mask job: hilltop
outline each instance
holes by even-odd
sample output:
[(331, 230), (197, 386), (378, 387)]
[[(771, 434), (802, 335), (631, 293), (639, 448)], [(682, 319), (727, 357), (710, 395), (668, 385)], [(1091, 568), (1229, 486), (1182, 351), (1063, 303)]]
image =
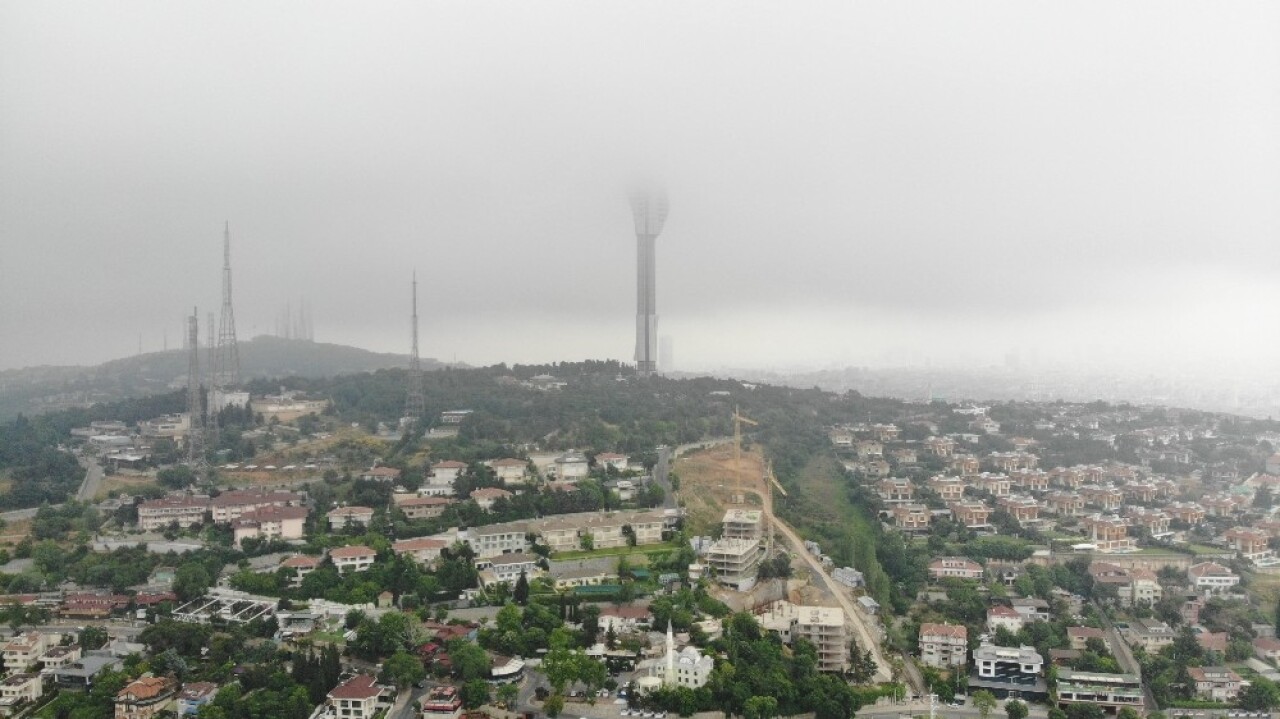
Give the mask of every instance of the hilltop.
[[(0, 419), (10, 418), (20, 413), (33, 414), (109, 401), (152, 395), (185, 386), (189, 354), (182, 349), (142, 354), (110, 361), (94, 366), (46, 366), (0, 371)], [(375, 352), (343, 345), (261, 336), (239, 344), (242, 373), (245, 380), (291, 377), (322, 378), (406, 366), (407, 356)], [(445, 366), (434, 359), (423, 358), (422, 365), (428, 371)]]

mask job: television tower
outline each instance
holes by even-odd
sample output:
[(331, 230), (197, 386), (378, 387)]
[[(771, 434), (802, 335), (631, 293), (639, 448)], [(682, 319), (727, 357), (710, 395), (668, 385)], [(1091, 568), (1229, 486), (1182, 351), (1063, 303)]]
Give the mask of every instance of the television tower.
[(420, 422), (425, 411), (424, 385), (419, 353), (416, 270), (413, 274), (412, 287), (412, 312), (411, 316), (412, 342), (409, 370), (407, 379), (408, 385), (406, 391), (405, 418), (415, 423)]
[(240, 364), (232, 299), (232, 286), (230, 261), (229, 222), (224, 227), (224, 265), (222, 275), (222, 303), (216, 349), (212, 369), (211, 385), (214, 390), (226, 391), (240, 384)]
[(664, 192), (639, 192), (630, 197), (637, 239), (637, 305), (635, 358), (638, 376), (650, 376), (655, 372), (658, 358), (658, 342), (656, 302), (655, 246), (657, 237), (662, 231), (668, 212), (668, 203)]
[(198, 341), (198, 313), (193, 307), (193, 313), (188, 319), (188, 330), (187, 339), (189, 360), (187, 390), (188, 429), (187, 434), (187, 463), (191, 470), (198, 475), (204, 474), (205, 466), (204, 410), (202, 404), (200, 378), (200, 365)]

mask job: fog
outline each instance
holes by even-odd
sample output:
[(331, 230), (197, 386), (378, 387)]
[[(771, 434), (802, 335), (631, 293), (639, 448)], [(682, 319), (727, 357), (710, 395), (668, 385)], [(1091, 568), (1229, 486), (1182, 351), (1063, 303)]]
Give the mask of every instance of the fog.
[(1268, 372), (1280, 358), (1275, 318), (1280, 302), (1280, 5), (1267, 2), (504, 3), (62, 2), (0, 0), (0, 367), (88, 363), (179, 344), (182, 316), (198, 304), (201, 318), (219, 305), (222, 223), (230, 221), (239, 337), (271, 333), (286, 303), (308, 302), (318, 340), (407, 352), (410, 273), (418, 272), (423, 355), (477, 364), (631, 357), (634, 346), (635, 243), (626, 193), (639, 177), (659, 179), (672, 207), (658, 246), (658, 312), (681, 368), (993, 363), (1014, 349), (1048, 361), (1149, 369), (1228, 366)]

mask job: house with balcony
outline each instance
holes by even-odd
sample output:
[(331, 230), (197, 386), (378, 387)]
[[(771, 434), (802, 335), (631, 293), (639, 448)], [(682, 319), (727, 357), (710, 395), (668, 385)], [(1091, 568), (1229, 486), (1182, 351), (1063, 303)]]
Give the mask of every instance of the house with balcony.
[(144, 676), (131, 682), (119, 691), (115, 699), (114, 719), (151, 719), (165, 707), (177, 692), (177, 682), (171, 678), (148, 676)]
[(1235, 527), (1224, 533), (1224, 538), (1230, 547), (1242, 555), (1245, 559), (1258, 564), (1270, 564), (1275, 562), (1275, 552), (1268, 547), (1270, 538), (1268, 534), (1260, 530), (1248, 527)]
[(373, 521), (374, 509), (367, 507), (350, 506), (335, 508), (326, 514), (330, 531), (339, 531), (349, 528), (366, 528)]
[(13, 716), (20, 712), (22, 708), (35, 702), (43, 696), (43, 685), (40, 675), (29, 673), (17, 673), (0, 680), (0, 716), (7, 717)]
[(974, 477), (969, 478), (970, 485), (979, 491), (988, 493), (997, 498), (1010, 496), (1012, 485), (1011, 479), (1004, 474), (984, 472)]
[(1205, 700), (1223, 702), (1234, 702), (1242, 687), (1242, 678), (1228, 667), (1216, 666), (1207, 667), (1187, 667), (1187, 673), (1192, 681), (1197, 698)]
[(1135, 546), (1134, 540), (1128, 536), (1128, 525), (1124, 520), (1118, 517), (1095, 514), (1081, 519), (1081, 526), (1085, 534), (1099, 551), (1108, 552), (1130, 549)]
[(1011, 485), (1024, 491), (1035, 492), (1043, 492), (1049, 489), (1049, 473), (1039, 469), (1022, 469), (1009, 472)]
[(364, 571), (372, 567), (376, 559), (376, 551), (370, 547), (359, 545), (333, 548), (328, 555), (340, 574)]
[(1138, 675), (1077, 671), (1066, 669), (1058, 669), (1058, 707), (1064, 709), (1074, 704), (1090, 704), (1102, 707), (1104, 711), (1117, 712), (1122, 708), (1129, 707), (1141, 714), (1143, 709), (1144, 693)]
[(939, 475), (928, 480), (928, 485), (943, 501), (948, 503), (961, 500), (963, 498), (965, 487), (965, 482), (958, 477)]
[(61, 642), (61, 634), (48, 634), (37, 631), (30, 631), (15, 636), (3, 645), (4, 661), (4, 667), (7, 673), (21, 673), (33, 668), (39, 660), (47, 651)]
[(982, 565), (968, 558), (962, 557), (941, 557), (930, 562), (929, 567), (930, 576), (935, 580), (940, 580), (945, 578), (982, 579), (984, 572)]
[(1229, 590), (1239, 584), (1241, 577), (1228, 568), (1215, 562), (1208, 561), (1195, 564), (1188, 568), (1187, 573), (1188, 580), (1195, 591), (1205, 594), (1217, 593)]
[(1173, 502), (1165, 506), (1164, 510), (1168, 513), (1175, 519), (1193, 526), (1200, 524), (1206, 518), (1207, 514), (1204, 508), (1199, 504), (1195, 502)]
[(905, 504), (913, 501), (914, 493), (914, 486), (907, 478), (886, 478), (877, 483), (877, 494), (886, 505)]
[(954, 455), (957, 444), (953, 439), (946, 437), (931, 436), (924, 440), (924, 445), (925, 451), (934, 456), (942, 458), (949, 458)]
[(1122, 637), (1133, 647), (1141, 647), (1150, 654), (1158, 653), (1160, 649), (1173, 643), (1177, 636), (1175, 631), (1164, 622), (1153, 618), (1133, 620), (1120, 630)]
[(966, 666), (968, 653), (967, 628), (963, 625), (925, 623), (920, 626), (919, 639), (919, 647), (921, 662), (927, 666), (939, 668), (961, 667)]
[(1084, 500), (1082, 496), (1073, 492), (1051, 491), (1043, 499), (1045, 510), (1050, 513), (1060, 517), (1071, 516), (1078, 516), (1084, 513)]
[(1084, 485), (1079, 488), (1078, 492), (1084, 499), (1086, 506), (1101, 510), (1105, 512), (1114, 512), (1122, 506), (1124, 501), (1124, 496), (1122, 491), (1113, 487), (1094, 485)]
[(1039, 515), (1040, 503), (1031, 497), (1023, 495), (1001, 497), (997, 499), (997, 506), (1006, 512), (1022, 525), (1033, 524), (1039, 521)]
[(990, 632), (994, 633), (1001, 628), (1005, 629), (1013, 633), (1019, 632), (1026, 623), (1025, 617), (1011, 607), (1003, 605), (994, 605), (987, 610), (987, 626)]
[(987, 529), (991, 527), (989, 520), (991, 509), (985, 503), (974, 501), (951, 502), (950, 509), (955, 520), (970, 529)]
[(924, 504), (901, 504), (894, 507), (891, 512), (894, 519), (894, 525), (901, 531), (909, 533), (921, 533), (929, 530), (932, 514)]
[(980, 469), (980, 460), (975, 456), (967, 454), (957, 454), (952, 456), (948, 459), (947, 466), (949, 470), (961, 475), (976, 475)]
[(372, 719), (378, 712), (378, 702), (385, 692), (384, 688), (378, 685), (372, 675), (359, 674), (338, 685), (327, 694), (328, 713), (335, 719)]

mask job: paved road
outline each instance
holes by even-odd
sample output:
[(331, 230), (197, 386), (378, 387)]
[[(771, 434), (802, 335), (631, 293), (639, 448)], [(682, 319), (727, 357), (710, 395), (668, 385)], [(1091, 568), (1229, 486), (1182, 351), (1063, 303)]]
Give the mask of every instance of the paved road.
[[(928, 701), (916, 701), (912, 702), (879, 704), (864, 707), (856, 711), (857, 717), (864, 718), (876, 717), (880, 719), (896, 719), (900, 717), (930, 716), (930, 705)], [(955, 707), (939, 702), (934, 709), (934, 718), (941, 719), (956, 717), (978, 717), (981, 713), (970, 703), (960, 707)], [(1028, 704), (1030, 719), (1040, 719), (1047, 716), (1048, 707), (1038, 704)], [(999, 701), (996, 708), (991, 712), (991, 717), (1005, 717), (1004, 701)]]
[(667, 509), (673, 509), (677, 507), (677, 502), (674, 491), (669, 481), (670, 461), (672, 452), (671, 448), (665, 446), (658, 449), (658, 459), (654, 469), (654, 479), (665, 491), (663, 507)]
[(869, 620), (853, 604), (842, 590), (843, 586), (832, 580), (816, 557), (805, 548), (803, 541), (791, 527), (773, 514), (772, 493), (766, 485), (766, 490), (762, 493), (754, 489), (744, 488), (744, 492), (754, 494), (761, 499), (764, 513), (771, 527), (777, 530), (789, 546), (793, 555), (802, 558), (809, 567), (813, 575), (822, 582), (844, 611), (860, 647), (864, 650), (870, 650), (876, 662), (877, 667), (874, 682), (888, 682), (892, 680), (892, 668), (883, 655), (880, 642), (871, 628), (867, 626)]
[(101, 465), (93, 459), (86, 459), (81, 461), (87, 466), (86, 475), (76, 495), (76, 499), (83, 502), (93, 501), (100, 489), (104, 473)]
[(1124, 671), (1138, 676), (1143, 690), (1145, 714), (1158, 711), (1158, 706), (1148, 685), (1141, 680), (1141, 667), (1133, 655), (1130, 648), (1108, 617), (1101, 609), (1096, 601), (1092, 603), (1104, 622), (1109, 644), (1113, 654)]

